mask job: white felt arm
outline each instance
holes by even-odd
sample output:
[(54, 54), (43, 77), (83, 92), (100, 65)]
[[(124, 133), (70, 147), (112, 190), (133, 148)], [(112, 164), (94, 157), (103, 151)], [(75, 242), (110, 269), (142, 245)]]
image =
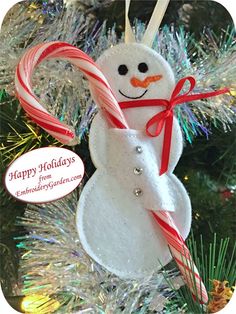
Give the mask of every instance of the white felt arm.
[[(169, 183), (168, 175), (159, 176), (159, 156), (156, 152), (156, 140), (148, 136), (142, 131), (129, 129), (108, 129), (108, 142), (107, 153), (108, 155), (106, 169), (111, 176), (116, 178), (117, 182), (124, 188), (133, 200), (133, 202), (138, 202), (146, 209), (161, 210), (174, 211), (176, 207), (171, 196), (173, 188)], [(135, 195), (134, 191), (139, 188), (141, 191), (141, 195)], [(141, 152), (137, 152), (137, 148), (141, 148)]]

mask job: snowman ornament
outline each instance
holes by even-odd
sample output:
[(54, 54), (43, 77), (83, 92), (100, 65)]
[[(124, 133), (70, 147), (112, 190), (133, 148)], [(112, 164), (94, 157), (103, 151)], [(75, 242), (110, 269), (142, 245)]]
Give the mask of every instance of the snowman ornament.
[[(122, 108), (129, 129), (114, 128), (109, 125), (102, 111), (97, 113), (91, 125), (89, 145), (92, 160), (97, 170), (87, 183), (82, 192), (79, 201), (77, 211), (77, 226), (80, 239), (85, 251), (98, 263), (109, 271), (122, 278), (129, 279), (136, 279), (151, 275), (172, 259), (167, 242), (149, 211), (164, 211), (170, 213), (181, 235), (185, 239), (190, 231), (191, 221), (191, 206), (189, 197), (183, 185), (173, 173), (183, 150), (183, 140), (181, 130), (176, 118), (173, 119), (173, 125), (170, 151), (168, 161), (168, 168), (162, 174), (162, 149), (165, 136), (163, 128), (158, 136), (148, 136), (145, 127), (152, 117), (164, 110), (163, 106), (132, 106), (142, 101), (147, 102), (154, 99), (170, 99), (176, 83), (172, 69), (162, 56), (150, 48), (154, 36), (166, 9), (168, 1), (161, 1), (157, 4), (141, 44), (135, 41), (128, 18), (129, 1), (126, 1), (126, 34), (125, 42), (107, 50), (98, 58), (97, 63), (110, 85), (115, 97)], [(151, 125), (149, 129), (151, 133), (156, 126)]]

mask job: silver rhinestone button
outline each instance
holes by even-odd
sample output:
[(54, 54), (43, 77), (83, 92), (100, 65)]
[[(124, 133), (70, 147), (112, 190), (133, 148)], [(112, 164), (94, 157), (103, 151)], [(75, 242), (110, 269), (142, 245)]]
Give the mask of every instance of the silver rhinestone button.
[(134, 170), (134, 174), (137, 175), (141, 175), (143, 173), (143, 169), (139, 167), (135, 167)]
[(144, 151), (143, 150), (141, 146), (137, 146), (135, 149), (138, 154), (140, 154)]
[(143, 193), (143, 192), (140, 188), (136, 188), (136, 190), (135, 188), (133, 192), (134, 194), (134, 195), (138, 197), (142, 195)]

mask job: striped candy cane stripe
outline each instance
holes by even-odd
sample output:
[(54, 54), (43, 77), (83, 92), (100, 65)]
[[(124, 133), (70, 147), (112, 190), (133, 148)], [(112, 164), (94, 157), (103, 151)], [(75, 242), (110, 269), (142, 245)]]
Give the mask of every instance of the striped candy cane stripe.
[(122, 112), (118, 104), (106, 79), (94, 61), (86, 54), (77, 48), (69, 44), (62, 42), (51, 42), (49, 43), (39, 44), (26, 52), (19, 63), (17, 67), (15, 79), (16, 90), (20, 103), (31, 119), (55, 138), (64, 144), (73, 145), (76, 143), (75, 133), (70, 127), (62, 123), (56, 118), (51, 115), (40, 103), (39, 99), (34, 94), (31, 81), (34, 70), (39, 64), (47, 59), (60, 59), (68, 61), (77, 67), (89, 81), (90, 89), (95, 102), (106, 114), (109, 121), (114, 125), (114, 120), (119, 128), (128, 128)]
[(165, 211), (156, 211), (158, 212), (151, 211), (152, 215), (159, 225), (168, 244), (171, 252), (190, 290), (197, 300), (203, 303), (208, 303), (208, 297), (207, 292), (203, 283), (200, 277), (197, 269), (193, 261), (190, 253), (170, 214)]

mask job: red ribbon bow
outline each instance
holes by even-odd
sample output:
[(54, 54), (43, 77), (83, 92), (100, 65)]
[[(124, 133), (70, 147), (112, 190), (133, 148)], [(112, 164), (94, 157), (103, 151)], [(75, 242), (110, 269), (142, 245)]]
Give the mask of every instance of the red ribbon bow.
[[(180, 104), (184, 103), (212, 97), (230, 92), (228, 88), (216, 91), (204, 93), (194, 94), (190, 94), (193, 90), (196, 84), (196, 81), (194, 77), (189, 76), (182, 79), (177, 83), (173, 92), (171, 96), (170, 100), (162, 99), (149, 99), (139, 100), (120, 102), (119, 104), (122, 109), (151, 106), (165, 106), (165, 110), (162, 111), (155, 115), (147, 122), (146, 127), (146, 132), (148, 136), (153, 137), (157, 137), (161, 132), (164, 127), (164, 141), (163, 145), (161, 162), (160, 175), (164, 174), (168, 169), (171, 143), (174, 113), (174, 107)], [(180, 94), (184, 86), (187, 81), (191, 84), (187, 92)], [(150, 129), (153, 125), (157, 125), (155, 131), (151, 133)]]

